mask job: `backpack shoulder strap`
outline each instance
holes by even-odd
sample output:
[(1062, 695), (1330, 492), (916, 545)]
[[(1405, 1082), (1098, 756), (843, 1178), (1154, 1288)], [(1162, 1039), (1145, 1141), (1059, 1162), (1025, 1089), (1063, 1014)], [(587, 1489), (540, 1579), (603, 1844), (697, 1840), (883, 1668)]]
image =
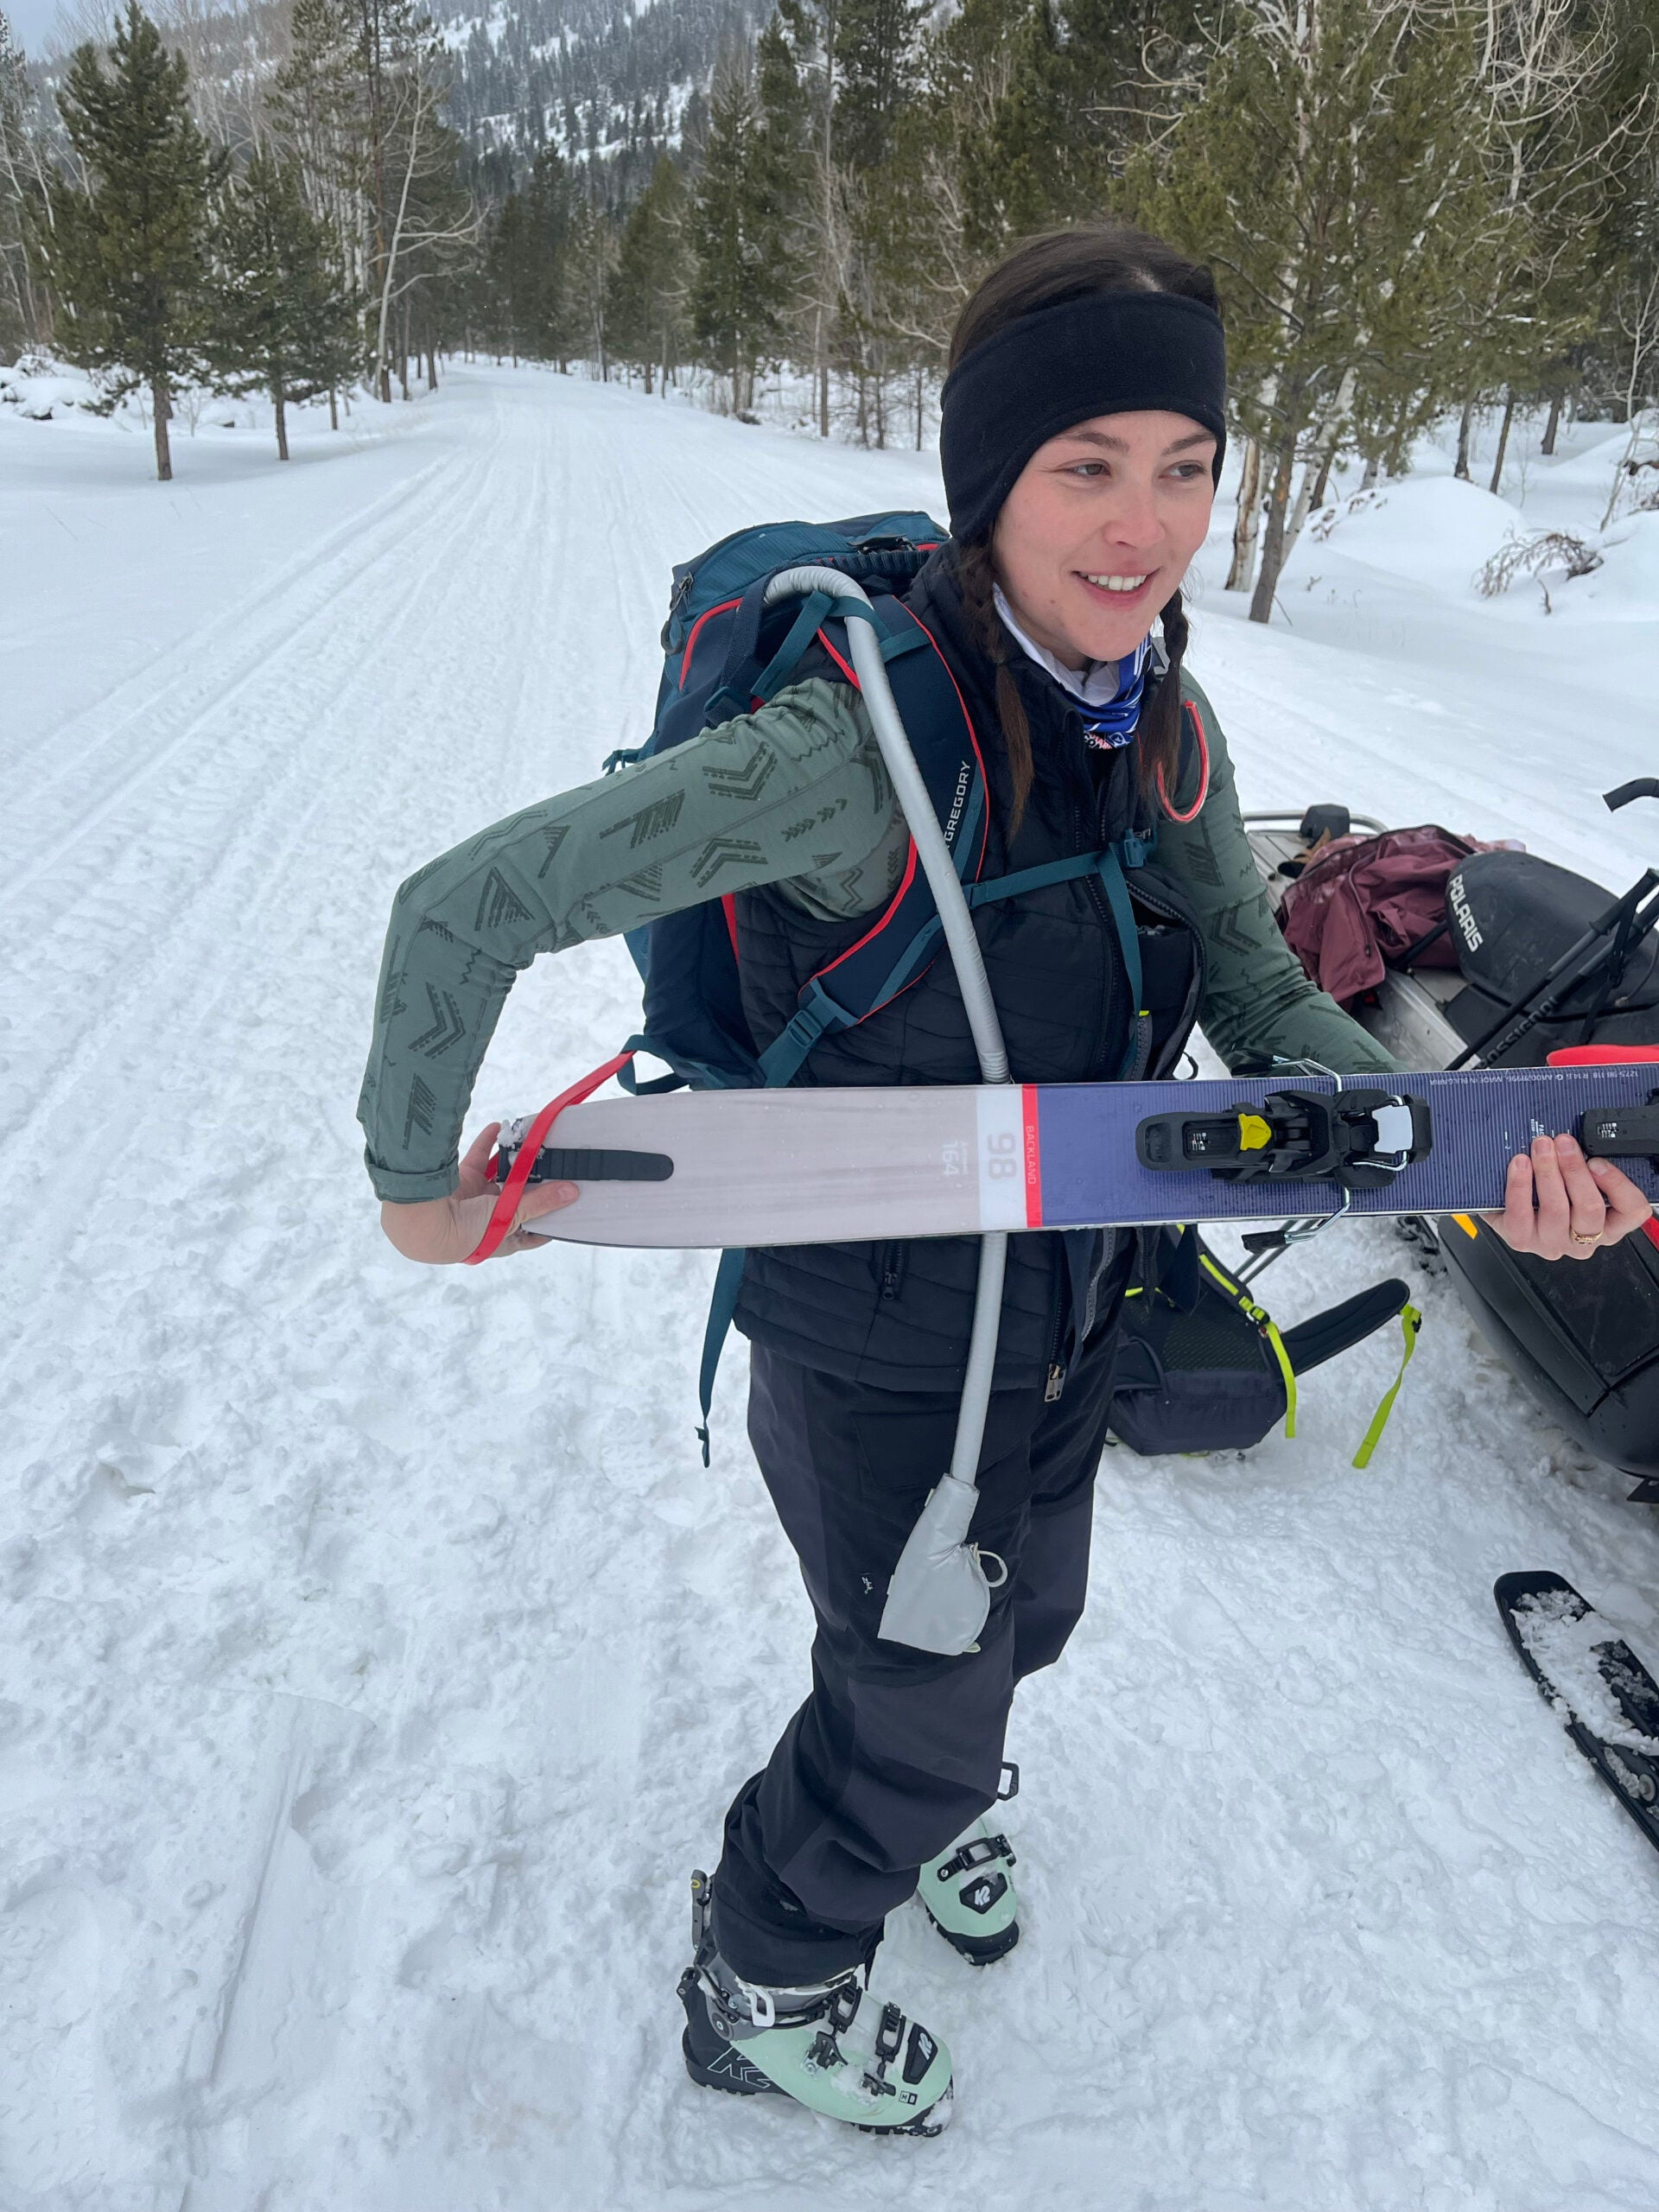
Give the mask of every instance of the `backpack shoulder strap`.
[[(985, 766), (973, 721), (954, 677), (925, 626), (901, 601), (885, 595), (871, 609), (899, 709), (960, 878), (975, 883), (983, 861), (988, 830)], [(830, 1030), (855, 1026), (889, 1001), (923, 972), (938, 935), (938, 910), (912, 842), (899, 887), (856, 942), (812, 976), (801, 992), (795, 1017), (760, 1058), (768, 1085), (788, 1083), (821, 1037)], [(818, 624), (815, 637), (844, 680), (858, 687), (843, 620), (829, 619)]]

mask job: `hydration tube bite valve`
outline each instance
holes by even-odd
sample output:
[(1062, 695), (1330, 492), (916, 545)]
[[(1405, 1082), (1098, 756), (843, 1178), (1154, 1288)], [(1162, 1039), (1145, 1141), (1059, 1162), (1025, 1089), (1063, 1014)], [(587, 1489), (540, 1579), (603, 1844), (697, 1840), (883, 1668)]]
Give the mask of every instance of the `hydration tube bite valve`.
[(1159, 1171), (1206, 1171), (1227, 1180), (1333, 1181), (1349, 1191), (1381, 1188), (1432, 1149), (1433, 1132), (1428, 1103), (1421, 1097), (1371, 1089), (1344, 1089), (1332, 1095), (1286, 1090), (1208, 1116), (1175, 1112), (1147, 1117), (1135, 1128), (1136, 1155), (1142, 1166)]

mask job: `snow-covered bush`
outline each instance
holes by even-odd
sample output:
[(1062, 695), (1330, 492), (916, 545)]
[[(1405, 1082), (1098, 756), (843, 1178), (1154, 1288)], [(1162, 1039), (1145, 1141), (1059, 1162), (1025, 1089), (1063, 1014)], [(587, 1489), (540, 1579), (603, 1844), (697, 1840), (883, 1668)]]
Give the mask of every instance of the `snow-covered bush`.
[(1603, 554), (1575, 532), (1552, 529), (1527, 537), (1513, 537), (1485, 562), (1475, 576), (1476, 588), (1483, 597), (1491, 598), (1507, 591), (1518, 576), (1529, 575), (1537, 580), (1543, 593), (1546, 613), (1552, 611), (1546, 575), (1560, 569), (1567, 582), (1590, 575), (1603, 566)]

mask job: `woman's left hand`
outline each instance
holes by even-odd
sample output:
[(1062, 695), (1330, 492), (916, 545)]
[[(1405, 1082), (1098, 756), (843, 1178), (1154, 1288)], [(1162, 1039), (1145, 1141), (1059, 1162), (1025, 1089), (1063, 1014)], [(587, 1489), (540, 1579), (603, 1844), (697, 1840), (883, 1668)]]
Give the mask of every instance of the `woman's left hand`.
[(1611, 1160), (1586, 1159), (1575, 1138), (1564, 1136), (1535, 1138), (1529, 1156), (1518, 1154), (1510, 1162), (1503, 1211), (1483, 1217), (1511, 1249), (1551, 1261), (1566, 1257), (1586, 1259), (1637, 1230), (1652, 1217), (1653, 1208), (1638, 1188)]

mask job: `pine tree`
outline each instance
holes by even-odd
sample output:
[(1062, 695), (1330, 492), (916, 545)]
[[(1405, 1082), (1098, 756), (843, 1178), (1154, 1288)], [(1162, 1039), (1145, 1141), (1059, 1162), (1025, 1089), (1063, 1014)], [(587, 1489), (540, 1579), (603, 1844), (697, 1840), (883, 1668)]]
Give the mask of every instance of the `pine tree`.
[(328, 392), (356, 374), (361, 363), (356, 332), (356, 302), (342, 281), (327, 229), (307, 207), (297, 164), (257, 153), (226, 194), (214, 237), (222, 283), (205, 350), (207, 360), (226, 388), (236, 391), (265, 391), (272, 401), (278, 456), (288, 460), (286, 405)]
[(729, 377), (733, 410), (741, 416), (751, 409), (755, 367), (782, 334), (785, 281), (776, 251), (776, 232), (766, 201), (758, 144), (760, 128), (752, 71), (747, 54), (729, 54), (716, 77), (690, 226), (697, 265), (690, 302), (692, 328), (715, 369)]
[(1236, 7), (1201, 89), (1159, 149), (1131, 165), (1128, 184), (1143, 220), (1215, 266), (1227, 311), (1230, 378), (1242, 426), (1261, 448), (1265, 525), (1250, 619), (1268, 621), (1280, 575), (1323, 474), (1344, 440), (1396, 447), (1440, 400), (1466, 298), (1487, 285), (1488, 199), (1478, 119), (1471, 111), (1473, 10), (1458, 6), (1420, 14), (1390, 0), (1304, 0), (1295, 11)]
[(49, 195), (49, 226), (37, 236), (62, 312), (56, 340), (72, 360), (105, 373), (113, 391), (146, 386), (151, 400), (158, 480), (171, 480), (168, 423), (173, 385), (198, 362), (207, 291), (205, 244), (209, 195), (224, 169), (189, 115), (185, 63), (168, 56), (153, 22), (132, 0), (114, 34), (108, 76), (92, 44), (79, 46), (70, 60), (58, 104), (71, 144), (86, 174), (86, 188), (55, 182)]
[(664, 391), (685, 342), (685, 303), (687, 294), (684, 187), (671, 156), (660, 153), (650, 183), (630, 212), (623, 232), (611, 289), (610, 326), (613, 343), (619, 357), (643, 369), (646, 395), (652, 393), (654, 371), (660, 366)]

